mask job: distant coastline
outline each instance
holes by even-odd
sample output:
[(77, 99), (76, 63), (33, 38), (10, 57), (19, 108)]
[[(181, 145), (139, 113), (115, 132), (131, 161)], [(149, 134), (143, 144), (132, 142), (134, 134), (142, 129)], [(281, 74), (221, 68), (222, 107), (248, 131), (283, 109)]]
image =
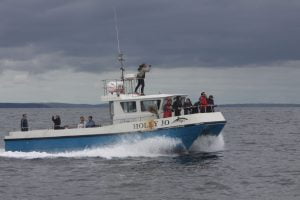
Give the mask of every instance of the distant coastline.
[(108, 105), (106, 104), (95, 104), (97, 105), (89, 104), (80, 104), (62, 103), (0, 103), (0, 108), (90, 108), (101, 107), (105, 107)]
[[(81, 104), (61, 103), (0, 103), (0, 108), (95, 108), (106, 107), (109, 105), (107, 104)], [(222, 104), (217, 106), (222, 107), (300, 107), (300, 104), (275, 104), (269, 103), (271, 104), (264, 103), (260, 104), (256, 103), (258, 104)]]

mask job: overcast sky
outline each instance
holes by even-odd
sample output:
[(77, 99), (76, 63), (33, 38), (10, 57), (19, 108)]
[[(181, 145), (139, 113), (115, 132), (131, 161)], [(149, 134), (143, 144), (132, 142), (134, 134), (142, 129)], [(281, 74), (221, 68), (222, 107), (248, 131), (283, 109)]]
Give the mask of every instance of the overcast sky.
[(162, 92), (167, 93), (188, 93), (194, 102), (202, 91), (214, 95), (218, 104), (231, 103), (300, 103), (300, 14), (300, 0), (294, 0), (184, 0), (125, 0), (0, 0), (0, 102), (58, 102), (81, 103), (99, 103), (102, 92), (102, 79), (119, 77), (119, 66), (116, 60), (117, 46), (113, 7), (117, 9), (120, 45), (126, 59), (126, 71), (135, 72), (139, 64), (144, 62), (152, 64), (153, 68), (146, 78), (146, 93)]

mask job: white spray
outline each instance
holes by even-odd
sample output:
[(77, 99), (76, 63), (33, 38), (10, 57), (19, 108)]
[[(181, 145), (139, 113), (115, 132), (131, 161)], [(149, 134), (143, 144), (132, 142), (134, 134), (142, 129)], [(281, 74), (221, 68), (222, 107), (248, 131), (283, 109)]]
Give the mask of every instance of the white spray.
[(98, 148), (81, 150), (82, 151), (75, 151), (59, 153), (34, 152), (6, 152), (2, 149), (0, 152), (0, 157), (5, 157), (25, 159), (46, 158), (57, 158), (61, 157), (70, 158), (96, 157), (108, 159), (116, 158), (137, 157), (148, 157), (171, 156), (177, 155), (172, 151), (176, 146), (180, 144), (179, 140), (163, 137), (154, 137), (149, 139), (139, 140), (138, 138), (134, 141), (123, 140), (123, 141), (114, 145)]
[(195, 152), (215, 152), (224, 150), (225, 146), (224, 138), (222, 133), (217, 136), (202, 136), (197, 139), (193, 144), (190, 150)]

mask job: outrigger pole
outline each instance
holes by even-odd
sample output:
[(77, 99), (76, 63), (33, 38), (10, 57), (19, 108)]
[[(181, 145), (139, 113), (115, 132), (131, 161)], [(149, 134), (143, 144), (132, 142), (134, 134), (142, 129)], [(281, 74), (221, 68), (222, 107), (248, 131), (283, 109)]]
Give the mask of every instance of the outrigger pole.
[(125, 69), (123, 61), (124, 63), (125, 59), (123, 57), (123, 53), (121, 51), (119, 37), (119, 31), (118, 27), (117, 14), (115, 6), (113, 9), (114, 9), (114, 15), (115, 23), (115, 27), (117, 39), (118, 61), (120, 62), (121, 66), (120, 71), (121, 69), (121, 79), (124, 83), (124, 73)]

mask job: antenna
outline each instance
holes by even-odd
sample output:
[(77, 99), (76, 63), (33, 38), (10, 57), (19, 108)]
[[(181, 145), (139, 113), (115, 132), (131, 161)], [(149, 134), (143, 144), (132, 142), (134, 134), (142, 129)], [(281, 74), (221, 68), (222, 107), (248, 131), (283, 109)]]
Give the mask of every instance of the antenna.
[(126, 60), (123, 57), (123, 53), (121, 51), (119, 37), (119, 31), (118, 27), (117, 14), (115, 6), (113, 9), (114, 9), (114, 14), (115, 26), (117, 41), (118, 58), (119, 63), (120, 61), (121, 66), (120, 70), (122, 71), (121, 74), (121, 80), (124, 81), (124, 73), (125, 69), (124, 67), (124, 63), (122, 63)]

